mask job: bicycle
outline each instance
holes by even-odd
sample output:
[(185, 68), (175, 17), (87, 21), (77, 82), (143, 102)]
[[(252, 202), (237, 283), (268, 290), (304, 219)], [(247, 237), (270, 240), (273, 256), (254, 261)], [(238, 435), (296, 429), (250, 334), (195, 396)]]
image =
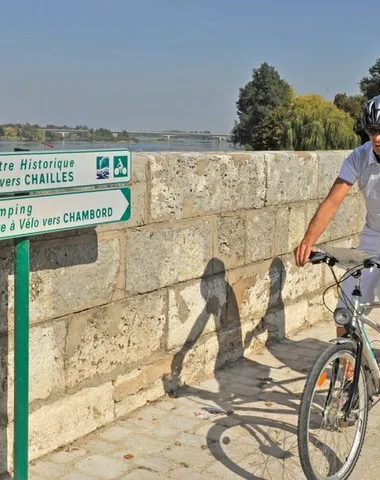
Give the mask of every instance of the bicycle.
[[(368, 309), (380, 307), (380, 303), (362, 303), (360, 285), (362, 269), (375, 267), (380, 268), (380, 256), (371, 256), (362, 250), (339, 248), (329, 248), (324, 251), (312, 252), (309, 259), (312, 264), (326, 263), (331, 269), (337, 286), (349, 276), (355, 277), (355, 286), (350, 297), (341, 290), (340, 294), (346, 307), (337, 309), (333, 312), (336, 325), (345, 327), (346, 331), (344, 336), (331, 340), (332, 344), (316, 360), (308, 375), (301, 400), (297, 431), (299, 456), (304, 474), (308, 480), (345, 480), (350, 476), (360, 455), (366, 431), (369, 410), (374, 401), (374, 396), (380, 394), (380, 370), (364, 325), (369, 326), (380, 333), (380, 325), (366, 315)], [(337, 264), (344, 264), (352, 267), (338, 280), (333, 268)]]

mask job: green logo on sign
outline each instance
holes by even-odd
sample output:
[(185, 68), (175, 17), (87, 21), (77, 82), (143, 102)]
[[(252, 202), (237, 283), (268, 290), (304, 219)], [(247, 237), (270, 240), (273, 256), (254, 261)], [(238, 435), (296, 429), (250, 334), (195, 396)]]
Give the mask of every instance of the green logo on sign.
[(113, 167), (114, 177), (127, 177), (128, 175), (128, 156), (114, 156), (113, 161)]

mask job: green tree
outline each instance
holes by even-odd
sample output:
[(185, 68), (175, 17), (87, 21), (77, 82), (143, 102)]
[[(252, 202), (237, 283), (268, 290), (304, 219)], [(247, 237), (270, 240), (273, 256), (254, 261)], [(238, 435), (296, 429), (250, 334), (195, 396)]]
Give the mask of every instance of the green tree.
[(362, 144), (369, 140), (369, 138), (363, 128), (361, 121), (363, 106), (366, 100), (365, 95), (357, 95), (349, 96), (345, 93), (337, 93), (334, 98), (334, 104), (340, 109), (346, 112), (353, 118), (354, 122), (353, 128), (355, 133), (360, 136)]
[(373, 66), (369, 67), (369, 75), (363, 78), (359, 83), (361, 91), (367, 101), (375, 96), (380, 95), (380, 58), (378, 58)]
[(252, 80), (240, 89), (239, 98), (237, 102), (237, 112), (239, 121), (237, 122), (232, 131), (233, 142), (257, 150), (279, 149), (279, 138), (282, 138), (283, 132), (282, 125), (278, 126), (278, 131), (275, 136), (271, 134), (271, 130), (284, 115), (284, 108), (290, 106), (293, 96), (293, 90), (289, 84), (284, 80), (280, 76), (276, 69), (264, 62), (258, 69), (253, 69)]
[(37, 132), (38, 126), (36, 125), (32, 125), (28, 123), (21, 125), (19, 129), (19, 133), (21, 138), (26, 141), (32, 141), (37, 139), (38, 137), (38, 130)]
[(287, 123), (287, 137), (289, 142), (291, 141), (294, 150), (318, 150), (341, 149), (350, 149), (356, 147), (359, 143), (359, 138), (353, 130), (354, 121), (349, 114), (341, 110), (331, 102), (327, 101), (321, 96), (314, 94), (299, 96), (295, 98), (291, 115)]
[(357, 95), (349, 96), (345, 93), (339, 93), (335, 95), (333, 103), (340, 109), (344, 111), (350, 115), (355, 121), (360, 118), (362, 113), (363, 105), (366, 99), (363, 95)]

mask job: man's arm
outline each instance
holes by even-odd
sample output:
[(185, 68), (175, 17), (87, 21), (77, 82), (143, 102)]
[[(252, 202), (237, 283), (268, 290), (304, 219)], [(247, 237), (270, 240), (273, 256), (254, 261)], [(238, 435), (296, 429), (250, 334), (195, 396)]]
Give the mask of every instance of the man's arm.
[(345, 197), (348, 193), (352, 186), (352, 184), (338, 177), (334, 183), (329, 193), (320, 205), (309, 225), (303, 239), (294, 252), (296, 264), (298, 266), (304, 266), (308, 260), (314, 244), (327, 227)]

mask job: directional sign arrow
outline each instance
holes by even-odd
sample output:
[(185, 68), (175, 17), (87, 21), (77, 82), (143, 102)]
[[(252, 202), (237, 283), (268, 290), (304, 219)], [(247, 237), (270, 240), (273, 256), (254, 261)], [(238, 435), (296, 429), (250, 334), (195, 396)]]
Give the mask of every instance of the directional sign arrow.
[(120, 189), (113, 189), (97, 190), (89, 192), (59, 194), (38, 196), (17, 197), (0, 200), (0, 239), (15, 238), (63, 230), (94, 226), (101, 224), (130, 220), (131, 212), (131, 193), (129, 187)]

